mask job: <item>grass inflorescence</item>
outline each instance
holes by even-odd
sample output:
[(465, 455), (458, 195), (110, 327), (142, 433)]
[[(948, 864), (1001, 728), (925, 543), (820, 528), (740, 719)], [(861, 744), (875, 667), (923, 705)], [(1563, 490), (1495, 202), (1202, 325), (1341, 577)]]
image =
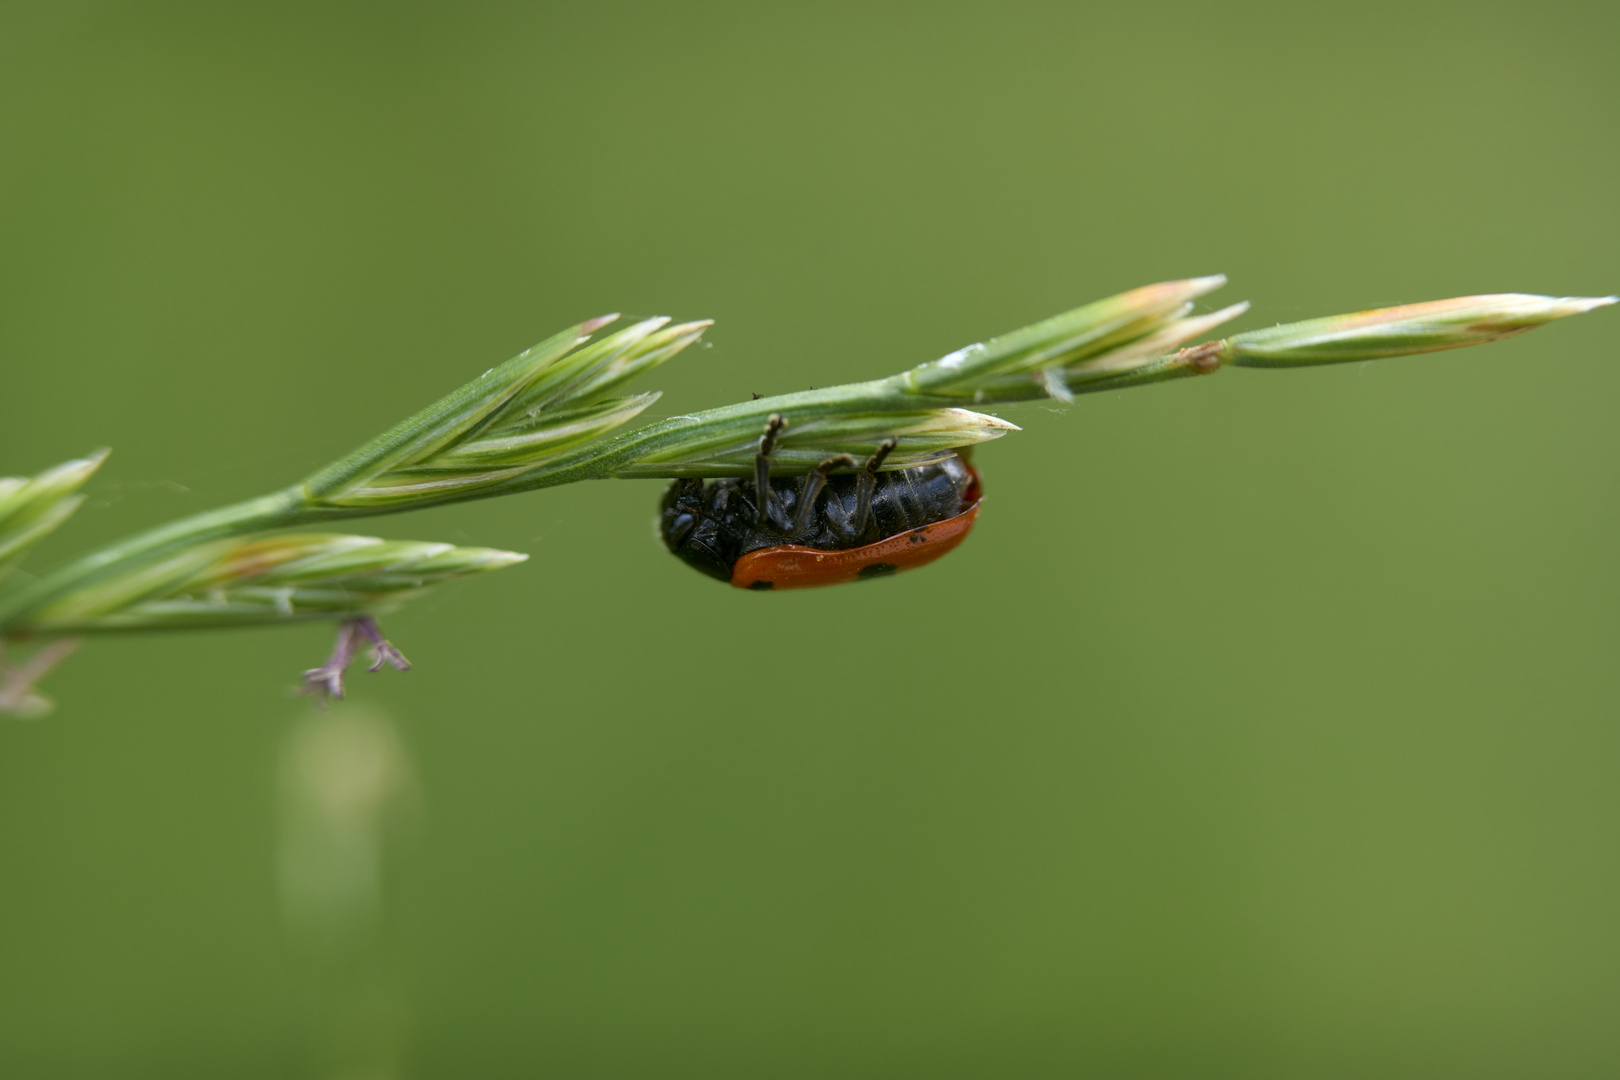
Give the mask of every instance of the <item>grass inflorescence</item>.
[[(1501, 294), (1436, 301), (1274, 326), (1201, 343), (1196, 341), (1248, 309), (1244, 302), (1200, 315), (1194, 305), (1226, 280), (1211, 276), (1145, 286), (1093, 303), (885, 378), (757, 399), (622, 430), (660, 395), (623, 392), (629, 384), (700, 340), (711, 323), (652, 318), (597, 336), (618, 321), (613, 314), (578, 324), (524, 351), (310, 476), (278, 492), (174, 522), (97, 550), (37, 580), (12, 571), (25, 554), (70, 517), (84, 499), (79, 490), (107, 457), (104, 450), (27, 478), (0, 478), (0, 713), (39, 716), (51, 706), (34, 684), (86, 634), (260, 625), (322, 618), (340, 621), (337, 649), (328, 663), (305, 674), (308, 687), (322, 696), (341, 696), (344, 672), (361, 644), (372, 649), (372, 669), (409, 666), (378, 629), (374, 617), (446, 581), (515, 564), (527, 556), (481, 548), (289, 530), (596, 479), (749, 476), (762, 429), (772, 416), (786, 419), (772, 461), (778, 474), (805, 473), (833, 459), (864, 459), (886, 446), (885, 470), (912, 468), (1019, 429), (982, 408), (1036, 400), (1073, 401), (1076, 395), (1212, 374), (1226, 367), (1286, 368), (1350, 362), (1462, 347), (1506, 338), (1616, 300)], [(6, 646), (33, 650), (20, 660), (7, 659)]]

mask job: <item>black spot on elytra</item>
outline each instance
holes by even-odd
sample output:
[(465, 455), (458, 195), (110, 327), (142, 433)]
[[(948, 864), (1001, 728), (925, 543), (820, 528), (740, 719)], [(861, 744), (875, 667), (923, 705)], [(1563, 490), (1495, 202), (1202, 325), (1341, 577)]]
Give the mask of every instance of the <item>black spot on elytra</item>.
[(757, 580), (747, 587), (752, 591), (761, 591), (773, 589), (774, 583), (769, 580)]
[(894, 564), (875, 563), (864, 567), (858, 571), (857, 578), (863, 580), (888, 576), (897, 572), (898, 568)]

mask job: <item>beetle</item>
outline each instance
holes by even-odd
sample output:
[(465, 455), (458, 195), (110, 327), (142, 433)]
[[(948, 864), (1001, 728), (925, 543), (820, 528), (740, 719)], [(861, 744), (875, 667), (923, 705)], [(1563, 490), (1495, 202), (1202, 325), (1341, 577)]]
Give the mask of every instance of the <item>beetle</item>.
[(857, 472), (828, 475), (835, 469), (856, 469), (857, 460), (845, 454), (825, 460), (800, 480), (771, 480), (770, 459), (786, 420), (779, 414), (771, 415), (759, 444), (753, 479), (677, 479), (667, 488), (660, 507), (659, 534), (670, 551), (697, 570), (742, 589), (773, 590), (823, 586), (881, 577), (932, 562), (958, 546), (974, 525), (982, 498), (979, 474), (956, 454), (933, 463), (879, 473), (880, 467), (898, 443), (886, 439)]

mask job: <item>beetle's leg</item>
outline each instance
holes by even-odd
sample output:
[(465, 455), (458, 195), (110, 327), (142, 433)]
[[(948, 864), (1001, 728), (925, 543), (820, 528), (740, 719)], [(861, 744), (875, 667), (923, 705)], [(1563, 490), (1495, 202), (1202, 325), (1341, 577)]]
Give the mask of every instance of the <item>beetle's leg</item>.
[(863, 472), (873, 476), (886, 460), (889, 455), (897, 448), (898, 442), (896, 438), (890, 437), (879, 444), (878, 449), (863, 467)]
[(891, 437), (880, 444), (876, 452), (866, 463), (857, 479), (856, 490), (856, 506), (850, 527), (853, 535), (858, 535), (865, 530), (870, 520), (872, 499), (877, 485), (876, 473), (888, 456), (897, 446), (897, 440)]
[(872, 501), (877, 485), (876, 473), (887, 457), (897, 447), (897, 439), (890, 438), (881, 443), (872, 457), (867, 460), (856, 480), (856, 504), (852, 514), (846, 519), (834, 501), (829, 501), (827, 509), (830, 526), (843, 542), (852, 543), (865, 531), (870, 522)]
[(770, 456), (774, 451), (779, 434), (788, 424), (781, 414), (770, 415), (755, 458), (755, 487), (757, 507), (756, 527), (763, 529), (769, 525), (772, 494), (770, 483)]
[(806, 476), (800, 487), (796, 512), (790, 530), (793, 534), (800, 534), (808, 527), (818, 499), (827, 482), (826, 471), (836, 468), (853, 468), (857, 462), (849, 455), (840, 455), (823, 461)]

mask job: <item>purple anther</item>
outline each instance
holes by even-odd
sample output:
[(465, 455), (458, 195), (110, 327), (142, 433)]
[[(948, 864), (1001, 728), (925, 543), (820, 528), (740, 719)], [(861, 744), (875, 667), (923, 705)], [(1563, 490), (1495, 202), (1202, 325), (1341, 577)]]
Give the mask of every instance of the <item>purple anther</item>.
[(376, 672), (386, 665), (401, 671), (409, 670), (411, 666), (404, 656), (384, 637), (376, 621), (368, 615), (341, 621), (332, 655), (322, 667), (305, 671), (303, 692), (314, 695), (322, 706), (332, 699), (343, 700), (345, 691), (345, 673), (354, 661), (355, 653), (362, 639), (371, 644), (372, 662), (367, 671)]
[(375, 620), (369, 617), (361, 617), (352, 624), (372, 645), (372, 663), (368, 669), (369, 673), (378, 671), (386, 664), (400, 671), (410, 670), (411, 665), (398, 649), (385, 638)]
[(333, 651), (327, 662), (322, 667), (305, 671), (303, 692), (315, 695), (318, 704), (323, 706), (331, 699), (343, 700), (344, 694), (344, 676), (353, 659), (358, 639), (356, 623), (352, 621), (343, 621), (339, 626)]

